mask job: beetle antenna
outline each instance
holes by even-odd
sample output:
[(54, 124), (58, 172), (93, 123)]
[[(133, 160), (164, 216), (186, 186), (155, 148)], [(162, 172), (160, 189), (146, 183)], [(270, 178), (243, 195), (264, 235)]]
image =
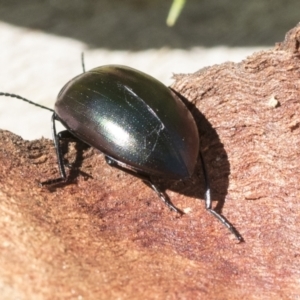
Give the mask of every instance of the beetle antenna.
[(22, 100), (35, 106), (48, 110), (52, 112), (53, 112), (55, 111), (51, 109), (42, 105), (38, 104), (27, 99), (15, 94), (7, 93), (0, 92), (0, 96), (3, 96), (15, 98)]
[(86, 72), (85, 68), (84, 53), (83, 51), (81, 54), (81, 60), (83, 72), (84, 74)]

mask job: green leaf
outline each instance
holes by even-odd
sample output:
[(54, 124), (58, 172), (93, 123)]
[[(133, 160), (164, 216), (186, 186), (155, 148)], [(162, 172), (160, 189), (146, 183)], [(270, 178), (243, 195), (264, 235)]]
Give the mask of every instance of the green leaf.
[(173, 2), (169, 11), (168, 18), (167, 16), (166, 24), (170, 27), (172, 27), (176, 22), (176, 21), (180, 14), (185, 4), (186, 0), (173, 0)]

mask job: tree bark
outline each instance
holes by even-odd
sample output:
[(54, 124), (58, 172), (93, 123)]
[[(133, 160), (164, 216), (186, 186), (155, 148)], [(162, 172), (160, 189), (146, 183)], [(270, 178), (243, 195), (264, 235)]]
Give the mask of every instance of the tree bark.
[(238, 243), (230, 233), (205, 210), (203, 200), (204, 186), (200, 162), (192, 179), (181, 182), (158, 180), (174, 204), (188, 213), (181, 217), (170, 211), (161, 203), (155, 193), (138, 179), (108, 166), (100, 153), (79, 143), (70, 143), (66, 159), (76, 166), (70, 170), (69, 184), (48, 188), (40, 188), (38, 182), (57, 177), (58, 172), (54, 147), (49, 140), (26, 141), (7, 131), (0, 131), (0, 227), (0, 285), (3, 299), (123, 299), (300, 299), (300, 249), (299, 225), (300, 221), (300, 91), (300, 24), (287, 34), (285, 40), (270, 50), (256, 53), (239, 63), (226, 63), (202, 69), (195, 73), (175, 75), (174, 90), (181, 95), (196, 119), (201, 139), (201, 148), (208, 170), (215, 207), (233, 223), (245, 239), (245, 243)]

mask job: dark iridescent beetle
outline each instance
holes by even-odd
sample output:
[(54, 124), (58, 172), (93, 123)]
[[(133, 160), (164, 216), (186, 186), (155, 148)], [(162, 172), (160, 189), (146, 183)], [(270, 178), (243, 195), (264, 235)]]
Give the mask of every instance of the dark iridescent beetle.
[[(52, 132), (57, 155), (61, 178), (47, 181), (41, 184), (53, 184), (67, 181), (67, 177), (60, 144), (60, 140), (71, 135), (102, 152), (108, 164), (138, 177), (148, 184), (171, 210), (181, 213), (183, 212), (173, 205), (152, 181), (151, 176), (157, 176), (178, 180), (192, 177), (199, 155), (201, 160), (206, 184), (205, 203), (206, 209), (223, 223), (235, 236), (238, 240), (243, 241), (242, 237), (232, 225), (222, 216), (212, 209), (209, 184), (203, 159), (199, 149), (199, 141), (198, 130), (192, 115), (180, 99), (168, 88), (160, 82), (147, 74), (128, 67), (117, 65), (108, 65), (92, 69), (74, 78), (63, 87), (59, 94), (53, 110), (14, 94), (0, 93), (0, 95), (17, 98), (53, 112), (52, 119)], [(55, 121), (60, 121), (68, 130), (56, 133)]]

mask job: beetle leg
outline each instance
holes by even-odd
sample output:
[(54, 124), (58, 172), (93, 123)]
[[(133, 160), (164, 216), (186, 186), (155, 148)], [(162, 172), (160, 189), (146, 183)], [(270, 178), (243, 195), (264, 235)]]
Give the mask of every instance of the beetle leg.
[(52, 125), (52, 131), (53, 139), (56, 151), (57, 158), (60, 175), (61, 177), (55, 179), (51, 179), (41, 183), (42, 186), (46, 185), (50, 185), (63, 182), (66, 182), (67, 178), (65, 170), (65, 168), (63, 160), (63, 156), (61, 147), (60, 143), (60, 139), (63, 138), (63, 134), (57, 134), (56, 131), (55, 120), (58, 120), (55, 113), (54, 112), (51, 119)]
[(169, 209), (174, 211), (182, 215), (184, 214), (184, 212), (173, 205), (169, 198), (153, 183), (150, 177), (145, 177), (141, 179), (143, 180), (143, 182), (150, 186), (153, 189), (163, 202)]
[(199, 155), (200, 156), (205, 183), (205, 208), (214, 216), (225, 226), (230, 230), (230, 231), (239, 241), (243, 241), (242, 237), (235, 227), (224, 217), (214, 210), (212, 208), (212, 203), (210, 190), (210, 186), (209, 182), (206, 168), (202, 154), (201, 155), (201, 151)]
[(153, 183), (150, 177), (139, 172), (126, 168), (126, 165), (123, 163), (121, 163), (117, 160), (107, 156), (105, 156), (105, 159), (107, 163), (111, 166), (119, 169), (127, 173), (139, 178), (147, 185), (153, 189), (159, 197), (164, 203), (164, 204), (168, 206), (168, 208), (182, 215), (185, 213), (173, 205), (169, 198)]

